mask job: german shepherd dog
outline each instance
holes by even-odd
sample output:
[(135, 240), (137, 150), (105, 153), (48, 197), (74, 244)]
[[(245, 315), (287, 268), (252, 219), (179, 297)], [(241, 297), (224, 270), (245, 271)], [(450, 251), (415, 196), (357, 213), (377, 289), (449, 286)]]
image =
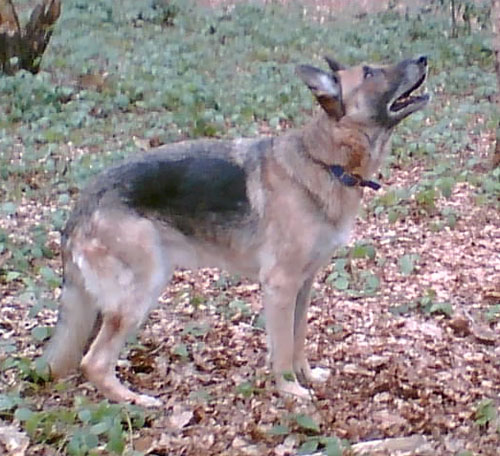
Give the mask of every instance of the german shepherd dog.
[(82, 194), (63, 232), (62, 245), (64, 280), (59, 317), (54, 335), (45, 354), (52, 376), (58, 379), (79, 365), (85, 375), (108, 399), (155, 407), (161, 403), (158, 399), (133, 392), (117, 379), (115, 369), (119, 354), (129, 334), (141, 326), (176, 268), (218, 267), (260, 281), (271, 364), (278, 391), (308, 398), (310, 382), (324, 382), (330, 373), (324, 368), (311, 368), (306, 357), (305, 344), (309, 295), (316, 271), (329, 261), (336, 248), (348, 240), (365, 187), (376, 189), (380, 186), (371, 179), (388, 152), (389, 138), (395, 126), (409, 115), (425, 107), (429, 100), (428, 94), (414, 94), (427, 77), (427, 58), (423, 56), (388, 66), (363, 65), (347, 68), (328, 57), (329, 72), (307, 65), (297, 66), (297, 74), (310, 89), (322, 108), (318, 116), (304, 127), (279, 136), (248, 139), (187, 141), (160, 147), (141, 157), (115, 166), (101, 174)]

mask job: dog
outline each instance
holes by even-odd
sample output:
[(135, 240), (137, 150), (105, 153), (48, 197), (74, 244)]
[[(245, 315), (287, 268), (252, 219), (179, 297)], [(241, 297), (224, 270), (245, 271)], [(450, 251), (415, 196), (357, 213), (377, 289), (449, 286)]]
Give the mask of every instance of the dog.
[(378, 189), (380, 185), (371, 179), (388, 153), (391, 133), (399, 122), (427, 105), (430, 95), (416, 92), (424, 83), (427, 73), (427, 58), (423, 56), (386, 66), (363, 65), (347, 67), (328, 57), (328, 72), (310, 65), (298, 65), (296, 72), (318, 101), (321, 111), (303, 128), (291, 130), (279, 136), (229, 140), (205, 139), (181, 142), (159, 147), (140, 157), (126, 161), (103, 172), (81, 195), (62, 233), (63, 286), (58, 322), (45, 355), (52, 377), (60, 378), (79, 365), (85, 376), (110, 400), (135, 403), (147, 407), (162, 404), (157, 398), (133, 392), (116, 377), (115, 368), (119, 354), (129, 334), (139, 329), (165, 287), (175, 268), (217, 267), (260, 281), (271, 365), (278, 391), (301, 397), (310, 397), (310, 383), (325, 381), (330, 373), (327, 369), (310, 367), (306, 356), (305, 345), (309, 295), (316, 272), (330, 260), (335, 249), (347, 242), (364, 192)]

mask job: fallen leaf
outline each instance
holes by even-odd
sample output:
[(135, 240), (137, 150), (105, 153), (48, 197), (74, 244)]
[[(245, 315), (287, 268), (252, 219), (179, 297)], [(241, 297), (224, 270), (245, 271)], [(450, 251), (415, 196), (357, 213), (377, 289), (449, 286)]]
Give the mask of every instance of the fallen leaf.
[(24, 456), (29, 445), (29, 439), (26, 433), (20, 431), (14, 426), (0, 426), (0, 451), (2, 445), (10, 456)]
[(168, 417), (168, 422), (172, 428), (179, 431), (183, 428), (189, 423), (193, 416), (193, 411), (184, 408), (180, 405), (174, 405), (172, 414)]

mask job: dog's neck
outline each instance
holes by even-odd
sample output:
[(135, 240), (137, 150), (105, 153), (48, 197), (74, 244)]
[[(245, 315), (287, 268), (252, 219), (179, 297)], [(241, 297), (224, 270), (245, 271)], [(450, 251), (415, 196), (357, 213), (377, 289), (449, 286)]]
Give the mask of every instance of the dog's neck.
[(366, 175), (371, 176), (380, 169), (380, 168), (390, 151), (390, 139), (393, 129), (389, 130), (375, 128), (370, 131), (368, 129), (365, 134), (370, 144), (370, 158), (367, 164)]
[(318, 117), (302, 129), (302, 136), (306, 148), (314, 159), (328, 166), (341, 165), (347, 173), (359, 174), (364, 179), (369, 179), (380, 167), (388, 152), (388, 144), (391, 132), (381, 128), (360, 127), (352, 122), (349, 118), (344, 118), (337, 122), (332, 121), (325, 113), (321, 113)]
[[(386, 154), (389, 133), (361, 128), (349, 121), (332, 122), (325, 114), (302, 128), (274, 138), (274, 159), (289, 177), (305, 188), (324, 208), (328, 218), (332, 221), (338, 220), (343, 210), (336, 195), (340, 186), (350, 192), (351, 204), (358, 204), (362, 196), (362, 187), (367, 186), (375, 189), (377, 183), (368, 180), (375, 173)], [(353, 193), (351, 189), (359, 190)], [(356, 185), (349, 185), (354, 181)]]

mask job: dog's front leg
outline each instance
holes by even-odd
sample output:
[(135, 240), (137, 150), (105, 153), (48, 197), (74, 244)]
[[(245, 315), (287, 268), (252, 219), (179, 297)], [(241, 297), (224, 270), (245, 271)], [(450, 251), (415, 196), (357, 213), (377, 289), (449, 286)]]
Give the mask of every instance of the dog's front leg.
[(294, 317), (295, 303), (298, 290), (295, 282), (283, 271), (275, 272), (268, 275), (262, 282), (263, 290), (263, 300), (269, 351), (273, 371), (276, 381), (277, 389), (281, 392), (305, 398), (309, 398), (309, 391), (300, 385), (295, 375), (293, 363), (294, 353)]
[(307, 312), (309, 307), (311, 287), (314, 279), (314, 274), (308, 279), (306, 279), (299, 291), (296, 298), (294, 317), (294, 353), (293, 357), (294, 371), (299, 380), (302, 384), (312, 383), (325, 382), (329, 376), (330, 372), (328, 369), (318, 367), (311, 370), (305, 351), (305, 344), (307, 329)]

